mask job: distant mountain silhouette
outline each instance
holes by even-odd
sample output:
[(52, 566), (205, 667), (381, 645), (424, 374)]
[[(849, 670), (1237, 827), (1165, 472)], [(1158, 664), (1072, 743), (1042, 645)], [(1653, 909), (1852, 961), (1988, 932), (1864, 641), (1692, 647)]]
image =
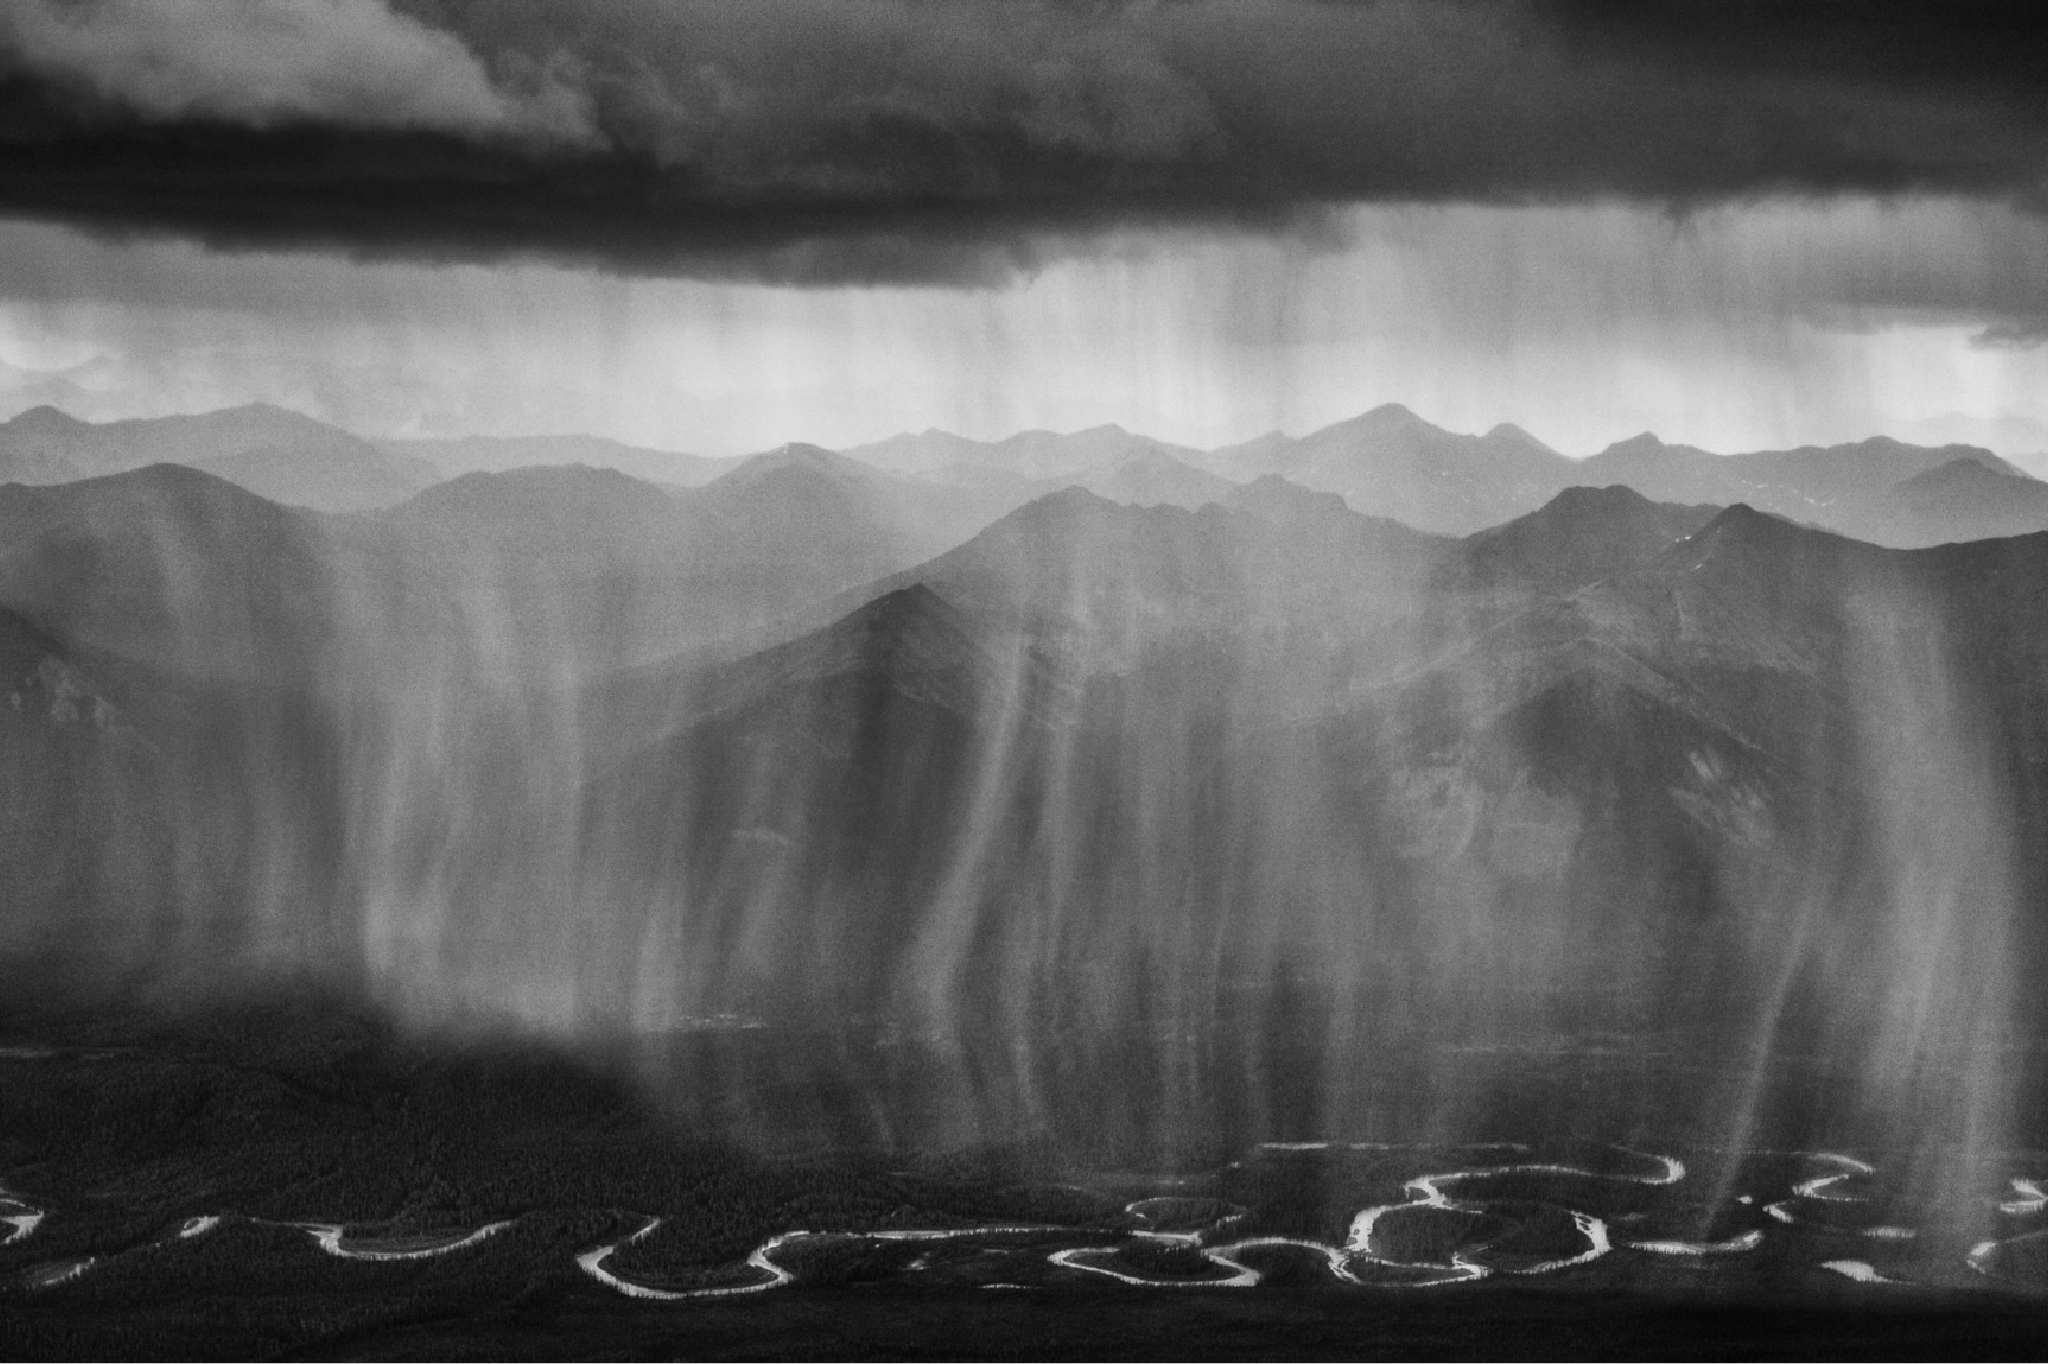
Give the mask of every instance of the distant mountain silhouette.
[(531, 466), (576, 464), (617, 470), (650, 482), (698, 486), (735, 467), (736, 459), (701, 456), (633, 445), (587, 434), (550, 436), (477, 436), (446, 438), (396, 438), (377, 441), (376, 445), (392, 455), (426, 461), (447, 477), (473, 472), (503, 472)]
[[(1077, 486), (1132, 505), (1202, 506), (1267, 473), (1344, 498), (1353, 509), (1435, 533), (1468, 534), (1533, 511), (1568, 486), (1627, 486), (1653, 501), (1685, 505), (1748, 505), (1895, 548), (1999, 536), (2040, 528), (2016, 482), (2012, 499), (1893, 488), (1962, 459), (2017, 480), (2028, 476), (1987, 450), (1961, 445), (1924, 448), (1881, 437), (1843, 445), (1718, 455), (1643, 433), (1579, 462), (1566, 459), (1511, 423), (1475, 436), (1448, 432), (1393, 403), (1295, 439), (1277, 432), (1205, 453), (1106, 425), (1071, 433), (1028, 431), (997, 441), (977, 441), (931, 429), (840, 451), (858, 464), (895, 475), (884, 494), (894, 534), (935, 552), (1044, 493)], [(357, 511), (394, 505), (446, 473), (576, 464), (615, 469), (673, 490), (708, 485), (759, 459), (709, 459), (587, 436), (497, 437), (367, 442), (286, 409), (256, 404), (209, 414), (94, 424), (39, 406), (0, 424), (0, 479), (48, 484), (165, 461), (202, 467), (274, 500), (324, 511)]]
[(1399, 404), (1389, 404), (1298, 439), (1269, 439), (1215, 453), (1206, 466), (1241, 479), (1271, 471), (1313, 489), (1339, 493), (1358, 511), (1399, 520), (1426, 531), (1462, 535), (1532, 509), (1568, 482), (1572, 463), (1513, 426), (1500, 426), (1480, 437), (1457, 435), (1430, 424)]
[(2048, 474), (2048, 423), (2013, 412), (1990, 418), (1971, 417), (1952, 412), (1933, 417), (1889, 424), (1900, 438), (1919, 444), (1938, 447), (1952, 445), (1986, 446), (2011, 452), (2009, 460), (2037, 478)]
[(1911, 543), (1932, 544), (2020, 535), (2048, 529), (2048, 483), (2003, 471), (1974, 457), (1964, 457), (1899, 482), (1887, 495), (1886, 522), (1900, 525), (1897, 538)]
[(391, 456), (365, 443), (360, 448), (344, 447), (316, 450), (300, 446), (261, 447), (222, 457), (194, 461), (191, 466), (225, 479), (275, 502), (329, 512), (355, 512), (397, 505), (437, 481), (439, 474), (425, 463)]
[(738, 639), (755, 639), (840, 593), (915, 563), (973, 534), (996, 515), (978, 493), (905, 481), (819, 447), (791, 445), (743, 461), (699, 489), (668, 489), (607, 468), (561, 465), (459, 476), (382, 515), (379, 523), (400, 534), (408, 553), (428, 554), (465, 585), (458, 594), (473, 602), (496, 602), (515, 652), (556, 673), (601, 672)]
[(1167, 505), (1191, 508), (1226, 499), (1237, 485), (1230, 480), (1204, 471), (1159, 450), (1151, 450), (1109, 467), (1081, 475), (1075, 484), (1112, 500), (1140, 506)]
[(1154, 440), (1110, 425), (1065, 435), (1036, 430), (995, 442), (975, 442), (935, 430), (852, 448), (845, 453), (884, 467), (961, 480), (960, 470), (999, 471), (1047, 492), (1058, 486), (1082, 486), (1119, 501), (1195, 506), (1227, 495), (1229, 485), (1276, 473), (1308, 488), (1342, 494), (1358, 510), (1434, 531), (1466, 532), (1529, 509), (1562, 485), (1570, 463), (1511, 425), (1478, 437), (1457, 436), (1432, 426), (1395, 404), (1296, 440), (1277, 434), (1207, 453)]
[(981, 525), (1027, 502), (1064, 488), (1083, 488), (1115, 501), (1139, 505), (1173, 505), (1191, 509), (1226, 496), (1236, 484), (1197, 466), (1198, 453), (1107, 425), (1069, 434), (1030, 430), (999, 442), (979, 442), (934, 430), (848, 449), (846, 455), (915, 480), (972, 494)]
[[(1228, 485), (1275, 474), (1308, 489), (1339, 494), (1354, 510), (1442, 534), (1466, 535), (1534, 511), (1569, 486), (1627, 486), (1652, 501), (1687, 506), (1746, 504), (1807, 523), (1899, 547), (2010, 534), (2039, 527), (2011, 510), (1964, 498), (1942, 511), (1906, 505), (1888, 494), (1895, 485), (1961, 458), (2017, 479), (2026, 475), (1987, 450), (1966, 446), (1920, 447), (1881, 437), (1844, 445), (1719, 455), (1643, 433), (1583, 461), (1569, 460), (1509, 423), (1475, 436), (1444, 431), (1395, 403), (1297, 438), (1277, 432), (1207, 452), (1166, 445), (1110, 425), (1068, 435), (1029, 431), (999, 442), (977, 442), (934, 430), (846, 450), (853, 457), (946, 484), (1011, 495), (1014, 505), (1062, 486), (1081, 486), (1119, 501), (1195, 506), (1229, 496)], [(1227, 484), (1202, 483), (1186, 470), (1204, 471)]]
[[(1613, 445), (1580, 466), (1588, 480), (1625, 484), (1658, 501), (1723, 505), (1740, 502), (1793, 519), (1899, 547), (1916, 547), (1943, 537), (1921, 523), (1921, 513), (1887, 496), (1895, 485), (1959, 460), (1976, 463), (1991, 471), (2020, 480), (2026, 476), (1991, 452), (1968, 446), (1919, 447), (1880, 436), (1851, 444), (1718, 456), (1689, 446), (1668, 445), (1648, 433)], [(2013, 533), (2010, 523), (1995, 519), (1972, 524), (1959, 506), (1948, 515), (1945, 528), (1961, 533), (1956, 538), (1978, 538)]]
[(740, 554), (773, 554), (831, 564), (848, 586), (860, 578), (879, 576), (960, 543), (1010, 508), (1009, 494), (991, 497), (978, 490), (937, 486), (891, 475), (853, 458), (814, 446), (794, 443), (752, 458), (684, 499), (693, 514)]
[(124, 471), (159, 462), (199, 467), (275, 501), (327, 511), (353, 511), (395, 504), (437, 480), (438, 473), (421, 461), (390, 454), (346, 432), (289, 410), (264, 403), (201, 414), (95, 423), (81, 422), (51, 407), (33, 408), (0, 425), (0, 481), (46, 484)]
[(68, 481), (94, 472), (81, 461), (83, 439), (90, 430), (89, 425), (54, 407), (45, 405), (26, 410), (0, 426), (0, 470), (9, 482), (44, 483)]
[(1072, 433), (1031, 430), (990, 442), (977, 441), (934, 429), (847, 448), (845, 454), (881, 467), (908, 473), (933, 474), (955, 465), (1000, 469), (1030, 480), (1061, 478), (1157, 456), (1193, 463), (1197, 451), (1129, 432), (1112, 423)]
[(684, 533), (677, 499), (659, 487), (613, 469), (571, 464), (463, 474), (428, 489), (385, 514), (382, 520), (416, 534), (453, 538), (506, 557), (549, 561), (556, 565), (613, 552), (653, 557), (673, 552)]
[(973, 495), (964, 503), (974, 508), (981, 524), (1041, 496), (1067, 488), (1080, 488), (1119, 502), (1142, 506), (1173, 505), (1191, 509), (1227, 497), (1238, 485), (1166, 453), (1164, 448), (1139, 444), (1129, 449), (1116, 449), (1098, 463), (1064, 473), (1036, 476), (994, 464), (962, 462), (904, 477)]
[(1283, 522), (1340, 518), (1349, 510), (1340, 494), (1314, 492), (1274, 474), (1266, 474), (1237, 488), (1218, 503), (1228, 509), (1246, 511), (1265, 519)]

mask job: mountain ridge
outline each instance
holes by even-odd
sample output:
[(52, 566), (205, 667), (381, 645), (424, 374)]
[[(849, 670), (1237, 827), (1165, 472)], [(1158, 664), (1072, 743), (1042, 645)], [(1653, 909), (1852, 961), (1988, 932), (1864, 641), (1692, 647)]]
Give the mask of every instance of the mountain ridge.
[[(1626, 485), (1657, 502), (1705, 506), (1742, 502), (1874, 542), (1903, 547), (2048, 529), (2048, 505), (2015, 482), (2004, 500), (1950, 490), (1942, 503), (1924, 484), (1902, 492), (1897, 487), (1956, 460), (1970, 460), (2017, 481), (2032, 477), (1988, 450), (1969, 445), (1918, 446), (1880, 435), (1841, 444), (1717, 454), (1643, 432), (1574, 462), (1508, 421), (1473, 436), (1447, 431), (1398, 403), (1386, 403), (1295, 438), (1278, 431), (1203, 452), (1104, 423), (1066, 433), (1035, 428), (986, 442), (931, 428), (831, 452), (905, 480), (952, 490), (930, 500), (957, 539), (1047, 491), (1077, 483), (1126, 501), (1198, 507), (1268, 473), (1345, 498), (1355, 511), (1402, 521), (1431, 533), (1466, 535), (1534, 511), (1567, 486)], [(675, 489), (709, 485), (762, 457), (708, 459), (587, 436), (485, 437), (367, 442), (283, 408), (252, 404), (213, 413), (91, 424), (44, 404), (0, 424), (0, 475), (43, 484), (160, 460), (204, 464), (263, 493), (321, 510), (348, 511), (391, 505), (442, 473), (575, 463), (616, 468)]]

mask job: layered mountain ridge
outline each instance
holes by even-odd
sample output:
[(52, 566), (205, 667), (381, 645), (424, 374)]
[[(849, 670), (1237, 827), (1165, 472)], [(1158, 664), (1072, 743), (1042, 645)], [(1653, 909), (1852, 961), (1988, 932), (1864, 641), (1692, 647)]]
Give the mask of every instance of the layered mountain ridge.
[[(1692, 505), (1745, 504), (1874, 542), (1907, 547), (2048, 529), (2048, 504), (2029, 475), (1985, 449), (1965, 445), (1915, 446), (1881, 436), (1842, 445), (1719, 455), (1642, 433), (1583, 460), (1568, 459), (1511, 423), (1472, 436), (1440, 429), (1399, 404), (1387, 404), (1298, 438), (1276, 432), (1206, 452), (1107, 425), (1066, 434), (1038, 429), (987, 442), (933, 429), (846, 448), (841, 458), (926, 490), (919, 509), (939, 539), (955, 542), (1016, 507), (1064, 487), (1080, 487), (1128, 504), (1200, 507), (1266, 475), (1343, 497), (1351, 508), (1433, 533), (1465, 535), (1531, 512), (1569, 486), (1628, 486), (1653, 501)], [(202, 467), (274, 500), (339, 513), (390, 507), (445, 477), (572, 465), (614, 469), (677, 493), (720, 483), (750, 467), (787, 462), (793, 449), (832, 453), (799, 443), (751, 457), (711, 459), (586, 436), (479, 437), (366, 441), (284, 409), (257, 404), (208, 414), (92, 424), (42, 406), (0, 424), (0, 478), (47, 484), (165, 461)], [(2005, 484), (1966, 483), (1965, 463), (2005, 478)]]
[(259, 403), (201, 414), (87, 423), (47, 406), (31, 409), (0, 425), (0, 482), (55, 483), (119, 472), (161, 462), (201, 467), (273, 500), (328, 511), (344, 512), (393, 505), (437, 480), (438, 475), (423, 461), (387, 452), (343, 430), (275, 405)]
[[(10, 913), (0, 966), (84, 992), (160, 977), (201, 992), (308, 970), (419, 1022), (634, 1040), (741, 1017), (843, 1057), (862, 1130), (1062, 1132), (1085, 1123), (1399, 1133), (1421, 1113), (1482, 1119), (1508, 1092), (1429, 1058), (1603, 1038), (1705, 1058), (1709, 1077), (1653, 1115), (1699, 1136), (1735, 1119), (1754, 1068), (1829, 1058), (1828, 1124), (1880, 1123), (1916, 1150), (2006, 1129), (2028, 1093), (1983, 1057), (2048, 1025), (2021, 980), (2048, 951), (2048, 634), (2033, 603), (2048, 584), (2048, 533), (1897, 549), (1821, 530), (1769, 503), (1661, 503), (1623, 486), (1567, 488), (1472, 534), (1428, 533), (1306, 484), (1386, 435), (1416, 470), (1439, 438), (1385, 412), (1302, 452), (1263, 442), (1268, 470), (1194, 506), (1119, 501), (1070, 483), (1021, 503), (794, 444), (686, 490), (575, 464), (458, 475), (392, 508), (335, 515), (291, 508), (174, 462), (0, 494), (0, 730)], [(2017, 504), (2012, 473), (1971, 457), (1885, 447), (1903, 502)], [(673, 1091), (695, 1119), (744, 1123), (763, 1073), (741, 1069)], [(1764, 493), (1872, 454), (1850, 449), (1752, 461)], [(1457, 457), (1534, 481), (1546, 458), (1508, 430)], [(1627, 451), (1681, 469), (1694, 455)]]

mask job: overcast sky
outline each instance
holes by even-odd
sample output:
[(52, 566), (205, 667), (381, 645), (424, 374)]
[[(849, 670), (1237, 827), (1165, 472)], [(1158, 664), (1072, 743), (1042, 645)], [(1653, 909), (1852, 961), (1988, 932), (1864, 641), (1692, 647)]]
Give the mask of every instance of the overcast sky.
[(0, 414), (46, 400), (96, 418), (273, 400), (373, 433), (588, 431), (711, 454), (804, 439), (841, 445), (932, 424), (983, 436), (1112, 422), (1199, 445), (1313, 427), (1392, 400), (1459, 430), (1511, 419), (1573, 455), (1645, 429), (1723, 450), (1890, 433), (1974, 437), (2015, 454), (2048, 448), (2048, 58), (2029, 6), (1204, 3), (944, 6), (888, 0), (759, 5), (287, 2), (253, 6), (17, 0), (0, 13)]

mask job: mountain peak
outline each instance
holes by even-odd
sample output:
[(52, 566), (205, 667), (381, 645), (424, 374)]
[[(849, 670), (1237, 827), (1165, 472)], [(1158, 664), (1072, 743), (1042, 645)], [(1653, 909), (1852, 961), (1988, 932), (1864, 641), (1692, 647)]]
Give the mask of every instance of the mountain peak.
[(1525, 582), (1554, 591), (1571, 591), (1647, 564), (1711, 520), (1715, 509), (1656, 503), (1629, 487), (1616, 485), (1567, 487), (1534, 512), (1467, 537), (1460, 556), (1473, 584)]
[(889, 592), (858, 608), (842, 620), (841, 628), (876, 634), (894, 633), (920, 625), (929, 620), (936, 620), (958, 630), (959, 614), (929, 584), (919, 581)]
[(48, 434), (67, 433), (83, 430), (92, 425), (48, 404), (43, 404), (27, 409), (3, 424), (8, 428), (23, 432)]
[(1803, 534), (1824, 534), (1806, 531), (1788, 519), (1759, 510), (1744, 502), (1738, 502), (1723, 509), (1683, 543), (1705, 551), (1726, 543), (1761, 545), (1780, 543)]
[(425, 488), (395, 510), (404, 515), (441, 515), (455, 509), (471, 512), (516, 506), (557, 508), (572, 504), (602, 504), (665, 497), (656, 486), (609, 467), (573, 463), (528, 466), (502, 471), (475, 470)]
[(1383, 429), (1403, 429), (1425, 427), (1431, 425), (1404, 405), (1396, 402), (1382, 403), (1353, 419), (1355, 423)]
[(1841, 590), (1840, 575), (1851, 572), (1880, 572), (1896, 551), (1738, 503), (1726, 508), (1667, 552), (1659, 561), (1659, 572), (1666, 585), (1675, 580), (1690, 580), (1699, 591), (1722, 592), (1737, 584), (1740, 593), (1818, 599)]
[(268, 429), (295, 430), (310, 428), (325, 430), (338, 430), (305, 413), (267, 402), (254, 402), (196, 415), (193, 420), (202, 421), (213, 419), (235, 425), (256, 426)]
[(1116, 510), (1120, 504), (1078, 485), (1070, 485), (1038, 498), (1012, 513), (1011, 517), (1047, 520), (1099, 514)]
[(995, 679), (972, 622), (928, 584), (919, 582), (891, 591), (867, 603), (823, 629), (760, 656), (777, 678), (775, 690), (785, 692), (791, 687), (851, 675), (887, 680), (896, 691), (913, 699), (955, 709), (967, 704), (978, 690)]
[(736, 466), (705, 485), (705, 490), (720, 489), (730, 490), (751, 485), (768, 478), (785, 483), (791, 475), (815, 477), (822, 476), (843, 480), (880, 475), (852, 457), (806, 442), (789, 442), (772, 450), (743, 459)]
[(1549, 451), (1550, 447), (1527, 431), (1513, 423), (1503, 422), (1495, 425), (1486, 432), (1483, 438), (1489, 441), (1499, 443), (1510, 443)]
[(1322, 428), (1303, 438), (1301, 444), (1310, 446), (1327, 445), (1332, 442), (1351, 442), (1363, 437), (1370, 440), (1412, 444), (1418, 440), (1448, 434), (1401, 404), (1385, 403), (1353, 417)]
[(160, 461), (121, 471), (53, 486), (62, 489), (90, 490), (92, 497), (155, 497), (226, 499), (230, 503), (268, 507), (283, 513), (285, 509), (215, 473), (182, 463)]
[(1063, 487), (1017, 507), (987, 527), (968, 544), (986, 538), (994, 541), (1050, 535), (1055, 537), (1090, 533), (1117, 515), (1136, 512), (1138, 508), (1128, 507), (1077, 484)]
[(2018, 483), (2034, 483), (2038, 481), (2023, 476), (2004, 472), (1973, 456), (1965, 455), (1909, 478), (1897, 485), (1900, 492), (1935, 491), (1949, 489), (1994, 489)]
[(1634, 436), (1612, 443), (1601, 454), (1626, 457), (1659, 454), (1672, 448), (1654, 433), (1646, 430)]
[(1636, 490), (1625, 485), (1602, 486), (1577, 485), (1563, 489), (1532, 516), (1552, 515), (1574, 518), (1625, 515), (1656, 506), (1654, 502)]

